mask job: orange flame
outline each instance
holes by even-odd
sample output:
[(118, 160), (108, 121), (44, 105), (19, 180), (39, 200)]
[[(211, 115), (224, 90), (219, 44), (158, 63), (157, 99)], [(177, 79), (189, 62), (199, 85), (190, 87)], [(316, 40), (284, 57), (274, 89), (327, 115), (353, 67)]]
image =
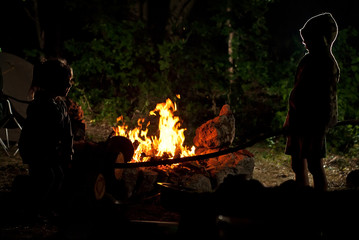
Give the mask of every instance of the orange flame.
[(139, 126), (129, 131), (123, 120), (123, 116), (118, 117), (117, 120), (118, 126), (112, 128), (117, 136), (123, 136), (128, 138), (136, 145), (138, 144), (133, 157), (132, 162), (141, 162), (149, 160), (152, 157), (164, 157), (169, 158), (191, 156), (195, 155), (195, 147), (193, 146), (190, 148), (186, 146), (183, 146), (185, 139), (184, 132), (185, 128), (180, 129), (180, 119), (172, 113), (177, 112), (177, 106), (168, 98), (165, 103), (159, 103), (154, 110), (149, 113), (151, 115), (157, 115), (158, 112), (160, 117), (158, 127), (159, 133), (159, 137), (153, 136), (149, 137), (147, 136), (149, 123), (147, 125), (145, 130), (142, 130), (142, 124), (145, 122), (143, 118), (138, 119), (137, 124)]

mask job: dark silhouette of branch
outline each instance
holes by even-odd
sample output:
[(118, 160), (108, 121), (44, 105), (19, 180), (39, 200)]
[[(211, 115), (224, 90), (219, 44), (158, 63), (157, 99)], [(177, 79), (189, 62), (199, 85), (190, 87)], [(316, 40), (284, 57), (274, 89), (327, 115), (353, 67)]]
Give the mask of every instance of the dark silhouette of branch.
[[(139, 162), (133, 163), (115, 163), (113, 168), (127, 168), (148, 167), (152, 167), (162, 165), (170, 165), (176, 163), (180, 163), (192, 161), (196, 161), (205, 160), (223, 155), (239, 151), (252, 146), (259, 142), (272, 137), (276, 137), (285, 133), (284, 129), (280, 129), (278, 130), (269, 132), (258, 136), (253, 139), (234, 147), (227, 148), (227, 149), (212, 153), (187, 157), (160, 160), (158, 161)], [(352, 120), (347, 120), (338, 122), (334, 127), (348, 125), (359, 125), (359, 120), (354, 119)]]

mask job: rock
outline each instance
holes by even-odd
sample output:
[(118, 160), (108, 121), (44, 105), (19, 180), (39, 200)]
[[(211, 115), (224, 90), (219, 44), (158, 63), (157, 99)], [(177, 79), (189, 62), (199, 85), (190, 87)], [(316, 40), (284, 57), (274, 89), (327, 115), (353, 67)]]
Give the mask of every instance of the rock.
[(159, 173), (149, 168), (143, 168), (140, 173), (139, 178), (137, 181), (138, 182), (138, 186), (136, 191), (136, 195), (142, 196), (147, 194), (151, 192), (154, 189)]
[(193, 141), (195, 146), (199, 148), (201, 147), (210, 148), (217, 148), (225, 146), (229, 146), (233, 142), (235, 134), (235, 119), (233, 114), (230, 109), (230, 105), (224, 105), (220, 111), (220, 115), (215, 118), (210, 120), (203, 124), (196, 130), (196, 134)]
[(123, 170), (121, 182), (122, 180), (124, 188), (125, 194), (125, 199), (131, 198), (134, 192), (136, 185), (139, 173), (139, 172), (138, 168), (128, 168)]
[(194, 175), (187, 177), (184, 180), (184, 186), (195, 190), (200, 193), (208, 192), (212, 192), (212, 187), (211, 182), (209, 178), (201, 174), (194, 174)]
[(346, 178), (346, 186), (349, 188), (358, 188), (359, 186), (359, 169), (355, 169), (357, 170), (353, 170), (350, 172), (349, 173)]
[(247, 179), (251, 179), (253, 175), (254, 165), (254, 160), (253, 155), (248, 154), (249, 152), (245, 150), (239, 150), (241, 151), (220, 156), (217, 158), (212, 158), (207, 161), (207, 169), (210, 173), (213, 179), (215, 184), (214, 188), (218, 187), (228, 175), (245, 175)]

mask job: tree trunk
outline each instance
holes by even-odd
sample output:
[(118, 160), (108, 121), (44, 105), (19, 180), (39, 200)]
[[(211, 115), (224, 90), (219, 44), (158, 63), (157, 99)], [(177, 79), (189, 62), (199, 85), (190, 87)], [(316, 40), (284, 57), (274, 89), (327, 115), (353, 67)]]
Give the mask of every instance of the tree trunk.
[[(232, 86), (234, 82), (234, 78), (233, 76), (234, 70), (233, 51), (233, 41), (234, 33), (231, 24), (230, 19), (228, 19), (226, 23), (227, 27), (230, 29), (228, 37), (228, 60), (230, 64), (230, 66), (228, 69), (229, 86), (229, 90), (227, 96), (228, 105), (229, 104), (231, 104), (230, 98), (231, 99)], [(230, 13), (232, 8), (228, 7), (227, 10), (228, 13)]]
[[(43, 52), (44, 50), (45, 44), (44, 31), (42, 28), (40, 23), (39, 12), (38, 0), (32, 0), (33, 4), (32, 6), (33, 6), (31, 10), (25, 8), (25, 10), (30, 19), (34, 22), (35, 26), (39, 49)], [(42, 55), (41, 57), (43, 57)]]

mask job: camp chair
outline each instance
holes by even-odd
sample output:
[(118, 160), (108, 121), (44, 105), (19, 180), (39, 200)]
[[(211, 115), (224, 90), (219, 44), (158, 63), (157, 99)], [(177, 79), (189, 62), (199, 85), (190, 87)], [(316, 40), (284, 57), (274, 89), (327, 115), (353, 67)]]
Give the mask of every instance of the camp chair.
[[(6, 143), (6, 145), (4, 141), (0, 136), (0, 145), (1, 145), (8, 156), (11, 156), (10, 151), (10, 145), (8, 129), (18, 129), (22, 130), (22, 125), (25, 119), (14, 109), (10, 100), (8, 96), (0, 92), (0, 131), (5, 131)], [(14, 156), (17, 154), (19, 149), (17, 148), (13, 155)]]

